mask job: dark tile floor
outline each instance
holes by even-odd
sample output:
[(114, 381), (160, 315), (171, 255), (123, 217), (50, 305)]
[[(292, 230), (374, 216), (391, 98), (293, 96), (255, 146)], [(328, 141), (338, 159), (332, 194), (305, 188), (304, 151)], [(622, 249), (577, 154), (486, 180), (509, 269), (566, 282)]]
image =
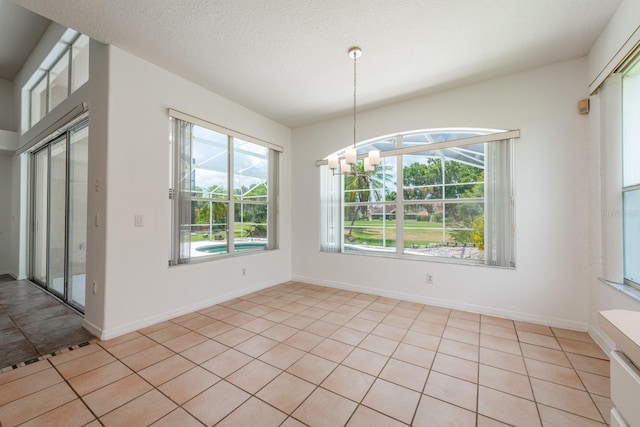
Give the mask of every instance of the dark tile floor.
[(70, 346), (86, 342), (93, 337), (82, 326), (82, 316), (31, 282), (22, 280), (15, 280), (10, 276), (3, 274), (0, 278), (0, 369), (9, 366), (25, 362)]

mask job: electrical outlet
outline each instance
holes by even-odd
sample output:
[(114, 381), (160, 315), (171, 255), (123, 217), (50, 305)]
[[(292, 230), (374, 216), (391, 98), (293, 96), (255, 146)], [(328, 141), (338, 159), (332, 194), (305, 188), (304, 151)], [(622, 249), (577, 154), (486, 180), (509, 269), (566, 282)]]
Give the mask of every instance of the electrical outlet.
[(246, 276), (246, 267), (242, 267), (241, 270), (241, 275), (242, 277)]
[(426, 284), (432, 284), (434, 283), (433, 279), (433, 275), (430, 273), (426, 273)]

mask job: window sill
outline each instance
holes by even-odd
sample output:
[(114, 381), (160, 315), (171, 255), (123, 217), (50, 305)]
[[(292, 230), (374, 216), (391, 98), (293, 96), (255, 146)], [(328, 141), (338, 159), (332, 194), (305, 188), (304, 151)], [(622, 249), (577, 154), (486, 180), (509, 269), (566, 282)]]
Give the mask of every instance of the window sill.
[(598, 280), (607, 285), (623, 293), (637, 301), (640, 301), (640, 290), (637, 289), (629, 285), (622, 283), (614, 282), (601, 277), (599, 277)]
[(248, 256), (269, 253), (280, 250), (278, 248), (271, 249), (251, 250), (229, 253), (225, 253), (202, 256), (190, 258), (189, 262), (181, 263), (177, 264), (173, 264), (169, 261), (168, 265), (170, 268), (175, 267), (204, 263), (212, 261), (235, 258), (244, 256)]
[(407, 254), (399, 255), (397, 253), (389, 251), (369, 251), (347, 250), (343, 252), (334, 252), (339, 254), (377, 258), (387, 258), (399, 260), (414, 261), (431, 262), (447, 264), (453, 264), (462, 266), (479, 267), (491, 268), (507, 270), (515, 270), (517, 267), (508, 267), (493, 265), (488, 265), (481, 261), (467, 259), (430, 256), (424, 256)]

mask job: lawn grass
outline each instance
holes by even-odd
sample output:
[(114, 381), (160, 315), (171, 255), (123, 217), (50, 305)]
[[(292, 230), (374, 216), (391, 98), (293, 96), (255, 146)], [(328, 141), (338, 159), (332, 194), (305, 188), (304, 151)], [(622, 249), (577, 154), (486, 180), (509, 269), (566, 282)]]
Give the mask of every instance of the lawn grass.
[[(345, 223), (345, 241), (354, 244), (364, 244), (374, 246), (380, 246), (395, 247), (396, 237), (396, 220), (387, 220), (385, 224), (386, 226), (386, 245), (384, 245), (383, 238), (383, 220), (373, 220), (371, 221), (355, 221), (351, 230), (351, 222)], [(405, 247), (412, 247), (412, 245), (426, 246), (432, 243), (438, 244), (443, 242), (442, 223), (426, 221), (405, 221), (404, 238), (404, 243)], [(446, 241), (451, 241), (452, 239), (450, 232), (446, 232)]]

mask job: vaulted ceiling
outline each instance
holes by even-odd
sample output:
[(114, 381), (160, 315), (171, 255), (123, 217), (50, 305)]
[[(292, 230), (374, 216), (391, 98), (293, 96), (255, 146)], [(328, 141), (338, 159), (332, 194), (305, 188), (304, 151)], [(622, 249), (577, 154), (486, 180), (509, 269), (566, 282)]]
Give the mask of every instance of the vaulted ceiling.
[(13, 80), (34, 48), (49, 24), (49, 20), (30, 11), (18, 6), (9, 0), (0, 0), (0, 78), (11, 81)]
[(63, 25), (71, 27), (105, 43), (111, 44), (184, 77), (227, 98), (290, 127), (299, 126), (346, 114), (352, 104), (353, 64), (346, 52), (352, 46), (360, 46), (365, 53), (358, 61), (358, 105), (364, 109), (498, 76), (585, 55), (622, 0), (266, 0), (14, 0), (19, 4)]

